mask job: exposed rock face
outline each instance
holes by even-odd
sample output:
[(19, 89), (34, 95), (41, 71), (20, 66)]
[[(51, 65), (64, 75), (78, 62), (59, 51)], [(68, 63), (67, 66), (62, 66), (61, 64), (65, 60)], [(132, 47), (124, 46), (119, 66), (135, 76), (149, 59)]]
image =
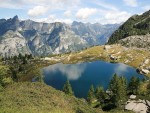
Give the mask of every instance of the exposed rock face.
[(78, 35), (87, 41), (89, 44), (94, 45), (100, 44), (101, 45), (105, 44), (107, 42), (109, 38), (116, 29), (119, 29), (117, 28), (121, 25), (119, 24), (112, 24), (102, 25), (98, 23), (93, 24), (87, 23), (78, 22), (74, 21), (72, 24), (72, 29), (75, 33), (76, 34)]
[(146, 34), (148, 35), (140, 35), (130, 36), (126, 38), (119, 41), (119, 43), (123, 45), (123, 46), (132, 47), (142, 48), (150, 50), (150, 34)]
[(1, 38), (0, 47), (0, 55), (5, 56), (11, 56), (15, 55), (19, 53), (29, 54), (31, 53), (29, 47), (28, 49), (27, 43), (25, 39), (20, 33), (16, 31), (16, 32), (11, 31), (7, 31)]
[[(101, 44), (107, 41), (107, 39), (112, 33), (119, 25), (114, 25), (105, 26), (98, 24), (87, 24), (76, 22), (75, 22), (71, 25), (66, 25), (68, 24), (58, 22), (52, 23), (43, 23), (35, 22), (31, 20), (20, 21), (16, 15), (14, 18), (11, 18), (7, 20), (5, 19), (0, 19), (0, 55), (4, 56), (8, 56), (17, 55), (20, 53), (25, 54), (42, 55), (47, 55), (55, 53), (63, 53), (67, 52), (80, 50), (86, 47), (88, 47), (94, 45)], [(109, 29), (110, 33), (106, 33)], [(102, 38), (102, 35), (104, 35), (104, 38)]]

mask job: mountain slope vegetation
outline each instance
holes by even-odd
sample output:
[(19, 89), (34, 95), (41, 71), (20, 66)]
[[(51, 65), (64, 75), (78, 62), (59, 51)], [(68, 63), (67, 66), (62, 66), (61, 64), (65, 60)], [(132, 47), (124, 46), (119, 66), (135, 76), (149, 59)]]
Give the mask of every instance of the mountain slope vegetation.
[(0, 93), (0, 113), (5, 113), (3, 112), (10, 113), (14, 112), (17, 113), (36, 113), (38, 112), (43, 113), (101, 113), (103, 112), (99, 109), (95, 109), (89, 106), (85, 100), (78, 99), (73, 96), (66, 95), (66, 94), (42, 83), (37, 83), (39, 82), (34, 83), (28, 82), (25, 82), (21, 83), (15, 83), (13, 84), (8, 86), (5, 90)]
[(125, 38), (129, 36), (138, 35), (145, 35), (150, 33), (150, 10), (146, 12), (141, 15), (135, 15), (129, 18), (124, 24), (119, 27), (119, 29), (114, 32), (110, 38), (108, 42), (108, 44), (112, 44), (116, 43), (120, 40)]

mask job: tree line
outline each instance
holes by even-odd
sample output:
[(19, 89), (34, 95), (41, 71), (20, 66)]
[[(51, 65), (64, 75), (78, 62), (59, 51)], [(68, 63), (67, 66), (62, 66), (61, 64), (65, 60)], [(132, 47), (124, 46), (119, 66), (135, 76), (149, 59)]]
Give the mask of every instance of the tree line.
[(18, 56), (4, 57), (3, 56), (0, 60), (0, 90), (8, 84), (12, 83), (13, 82), (18, 82), (18, 75), (17, 75), (20, 71), (20, 73), (24, 71), (25, 71), (25, 65), (29, 63), (28, 62), (32, 59), (33, 59), (33, 56), (31, 54), (27, 54), (23, 55), (20, 53), (19, 52)]
[[(133, 76), (129, 81), (128, 84), (126, 78), (122, 76), (119, 76), (116, 74), (115, 73), (109, 83), (108, 89), (106, 90), (101, 86), (96, 87), (95, 89), (93, 85), (92, 84), (88, 92), (87, 97), (87, 102), (91, 105), (97, 103), (96, 105), (104, 110), (110, 110), (114, 108), (123, 108), (127, 100), (129, 95), (133, 94), (135, 95), (139, 95), (140, 93), (140, 86), (141, 82), (140, 79)], [(70, 95), (74, 95), (71, 85), (69, 82), (70, 81), (67, 81), (63, 88), (63, 90), (66, 94)], [(149, 95), (150, 91), (149, 92), (148, 91), (146, 95)], [(150, 90), (150, 85), (148, 85), (149, 87)], [(143, 78), (143, 82), (145, 81)]]

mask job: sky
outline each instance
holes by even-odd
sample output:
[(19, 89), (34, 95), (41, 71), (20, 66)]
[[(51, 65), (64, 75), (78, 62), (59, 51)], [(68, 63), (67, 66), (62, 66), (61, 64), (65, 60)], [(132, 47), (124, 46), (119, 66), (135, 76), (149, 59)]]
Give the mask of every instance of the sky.
[(0, 18), (4, 18), (8, 19), (13, 17), (17, 14), (20, 20), (30, 19), (39, 22), (45, 22), (49, 23), (56, 22), (64, 22), (70, 24), (74, 21), (78, 21), (86, 23), (88, 22), (93, 23), (108, 24), (112, 24), (125, 22), (128, 18), (135, 14), (141, 14), (145, 12), (146, 11), (150, 10), (150, 0), (0, 0)]

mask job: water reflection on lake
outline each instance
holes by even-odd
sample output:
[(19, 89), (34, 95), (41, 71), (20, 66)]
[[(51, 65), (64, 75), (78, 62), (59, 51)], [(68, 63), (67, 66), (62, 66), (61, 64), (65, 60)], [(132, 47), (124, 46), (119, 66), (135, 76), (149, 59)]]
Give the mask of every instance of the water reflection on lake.
[(114, 73), (116, 73), (120, 76), (123, 76), (127, 78), (128, 81), (132, 76), (135, 76), (140, 78), (140, 79), (144, 78), (144, 76), (137, 73), (135, 69), (131, 67), (124, 64), (119, 63), (115, 64), (110, 63), (102, 61), (93, 61), (95, 62), (90, 62), (75, 64), (66, 64), (58, 63), (60, 64), (51, 65), (47, 67), (43, 68), (43, 74), (45, 78), (44, 79), (45, 83), (57, 89), (61, 90), (63, 87), (63, 86), (67, 79), (71, 81), (70, 82), (74, 91), (76, 97), (82, 97), (86, 98), (90, 85), (93, 84), (95, 87), (99, 85), (103, 86), (106, 89), (108, 86), (109, 82), (112, 77)]
[(59, 72), (63, 75), (66, 76), (67, 79), (70, 80), (75, 80), (79, 79), (82, 74), (85, 70), (86, 66), (86, 64), (74, 64), (76, 65), (65, 64), (59, 63), (61, 64), (56, 64), (51, 66), (51, 65), (48, 67), (44, 68), (44, 73), (48, 74), (53, 73), (53, 74)]

